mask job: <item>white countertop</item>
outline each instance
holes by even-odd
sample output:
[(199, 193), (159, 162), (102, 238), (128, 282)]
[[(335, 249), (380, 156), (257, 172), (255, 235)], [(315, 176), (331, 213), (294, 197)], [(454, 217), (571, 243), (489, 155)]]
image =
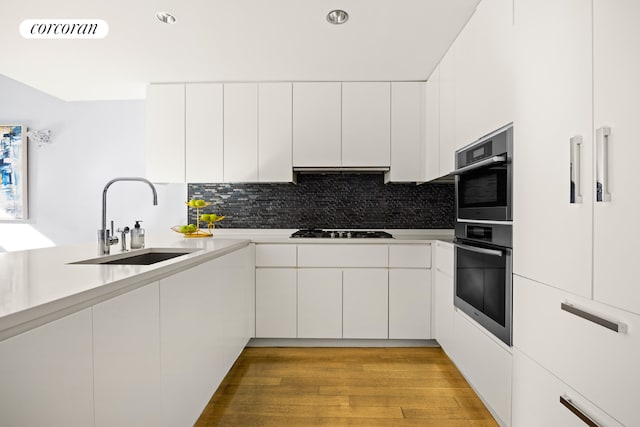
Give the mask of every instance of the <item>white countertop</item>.
[[(453, 230), (385, 230), (393, 235), (395, 239), (312, 239), (290, 238), (295, 229), (215, 229), (215, 238), (187, 239), (173, 232), (147, 234), (146, 248), (191, 248), (202, 249), (195, 252), (151, 265), (129, 265), (69, 264), (79, 261), (98, 257), (98, 243), (91, 243), (15, 252), (0, 253), (0, 340), (7, 338), (119, 294), (247, 246), (251, 242), (259, 243), (320, 244), (422, 244), (438, 240), (449, 241), (453, 238)], [(121, 253), (118, 244), (111, 247), (111, 255)]]
[[(168, 232), (161, 236), (147, 237), (146, 248), (191, 248), (202, 249), (195, 252), (151, 265), (75, 265), (69, 263), (98, 257), (98, 244), (84, 244), (6, 253), (0, 253), (0, 340), (51, 320), (46, 317), (56, 313), (72, 312), (79, 309), (78, 305), (88, 305), (178, 272), (244, 247), (251, 242), (247, 239), (231, 239), (219, 237), (194, 239), (186, 239), (176, 233)], [(111, 247), (111, 255), (121, 253), (118, 244)]]

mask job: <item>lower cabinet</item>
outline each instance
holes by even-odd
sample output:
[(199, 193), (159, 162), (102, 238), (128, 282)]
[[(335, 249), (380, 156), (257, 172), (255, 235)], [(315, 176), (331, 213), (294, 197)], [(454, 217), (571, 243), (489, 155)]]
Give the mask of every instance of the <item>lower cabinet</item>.
[(125, 426), (160, 426), (160, 353), (159, 283), (155, 282), (96, 305), (92, 308), (93, 312), (94, 392), (96, 427)]
[(424, 269), (389, 269), (389, 339), (431, 339), (431, 277), (430, 270)]
[(344, 269), (342, 273), (343, 299), (343, 328), (342, 338), (376, 339), (388, 339), (389, 318), (388, 314), (389, 296), (388, 269)]
[(342, 269), (322, 269), (304, 268), (298, 270), (298, 338), (342, 338)]
[(218, 386), (248, 341), (254, 334), (254, 265), (251, 246), (161, 280), (160, 285), (160, 339), (162, 395), (161, 400), (161, 424), (168, 427), (194, 424)]
[(435, 246), (435, 262), (433, 304), (434, 317), (433, 336), (449, 356), (453, 358), (455, 340), (453, 336), (454, 302), (453, 256), (453, 247), (451, 243), (437, 242)]
[(94, 425), (93, 394), (92, 318), (91, 307), (11, 338), (0, 342), (0, 424), (5, 427), (46, 426), (84, 427)]
[(256, 268), (256, 338), (297, 338), (297, 270), (293, 268)]
[(584, 427), (587, 423), (579, 417), (586, 417), (598, 426), (615, 427), (623, 426), (594, 405), (588, 400), (519, 350), (514, 349), (513, 356), (513, 407), (512, 426), (518, 427), (560, 426), (567, 427)]

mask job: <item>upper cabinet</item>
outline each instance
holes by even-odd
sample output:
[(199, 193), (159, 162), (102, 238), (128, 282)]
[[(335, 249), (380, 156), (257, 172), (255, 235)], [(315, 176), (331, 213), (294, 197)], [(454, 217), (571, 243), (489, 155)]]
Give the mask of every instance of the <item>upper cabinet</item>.
[(186, 118), (186, 182), (221, 182), (223, 178), (224, 167), (223, 102), (223, 84), (208, 83), (204, 84), (186, 84), (186, 109), (183, 113)]
[(254, 83), (244, 83), (240, 84), (224, 84), (224, 182), (258, 182), (258, 85)]
[(147, 89), (146, 112), (146, 141), (145, 145), (146, 173), (147, 178), (154, 182), (185, 182), (185, 84), (169, 84), (167, 85), (150, 85)]
[(478, 6), (476, 12), (455, 41), (455, 86), (456, 148), (460, 148), (497, 129), (513, 121), (514, 90), (513, 85), (513, 60), (514, 48), (513, 25), (513, 0), (483, 0)]
[[(596, 184), (602, 196), (594, 204), (594, 299), (640, 314), (640, 289), (637, 285), (635, 264), (638, 252), (636, 243), (640, 238), (640, 230), (629, 226), (635, 222), (640, 205), (640, 193), (637, 188), (638, 178), (637, 160), (640, 156), (640, 147), (638, 143), (640, 108), (640, 85), (638, 81), (640, 73), (640, 2), (633, 0), (621, 0), (614, 2), (606, 0), (593, 0), (594, 47), (594, 122), (596, 162), (596, 183), (591, 182), (585, 191), (593, 192)], [(586, 170), (592, 163), (583, 163)]]
[[(640, 4), (630, 0), (611, 3), (604, 0), (594, 0), (593, 5), (577, 0), (564, 2), (519, 0), (515, 4), (518, 48), (516, 122), (514, 129), (514, 147), (517, 165), (514, 171), (514, 193), (522, 196), (515, 198), (514, 217), (514, 272), (531, 279), (635, 313), (640, 313), (640, 288), (634, 284), (636, 255), (635, 242), (640, 233), (630, 226), (640, 205), (640, 196), (636, 190), (637, 170), (634, 161), (640, 154), (640, 147), (635, 143), (640, 109), (636, 101), (640, 94), (637, 77), (640, 72), (640, 30), (636, 24), (640, 18)], [(554, 242), (555, 250), (550, 250), (550, 242)]]
[(314, 167), (341, 166), (341, 83), (295, 83), (293, 87), (293, 167)]
[(365, 167), (386, 166), (390, 165), (390, 120), (392, 107), (390, 102), (391, 92), (391, 84), (386, 82), (360, 83), (342, 83), (342, 153), (341, 166)]
[(422, 108), (423, 100), (422, 92), (424, 84), (420, 82), (393, 82), (391, 86), (391, 166), (387, 179), (391, 181), (400, 182), (404, 181), (414, 182), (423, 180), (422, 172), (423, 134)]
[(289, 182), (293, 181), (292, 162), (292, 83), (259, 83), (258, 89), (258, 182)]
[(429, 181), (441, 177), (440, 170), (440, 113), (439, 106), (440, 98), (439, 89), (440, 81), (439, 79), (440, 71), (438, 66), (431, 75), (425, 85), (425, 110), (423, 114), (425, 121), (425, 132), (424, 151), (423, 161), (425, 166), (424, 175), (424, 181)]
[(455, 43), (443, 58), (439, 65), (439, 167), (440, 165), (439, 176), (447, 175), (455, 169), (454, 155), (456, 148), (456, 107), (455, 64), (454, 60), (455, 50)]

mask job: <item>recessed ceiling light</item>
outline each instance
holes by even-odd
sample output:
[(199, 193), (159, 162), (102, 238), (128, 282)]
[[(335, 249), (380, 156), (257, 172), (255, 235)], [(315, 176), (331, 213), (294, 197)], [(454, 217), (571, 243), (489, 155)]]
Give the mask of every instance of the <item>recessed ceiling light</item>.
[(158, 20), (162, 22), (167, 24), (171, 24), (175, 23), (176, 19), (171, 13), (167, 12), (156, 12), (155, 15)]
[(334, 10), (328, 13), (326, 18), (329, 23), (337, 25), (345, 23), (348, 19), (349, 17), (348, 13), (342, 10)]

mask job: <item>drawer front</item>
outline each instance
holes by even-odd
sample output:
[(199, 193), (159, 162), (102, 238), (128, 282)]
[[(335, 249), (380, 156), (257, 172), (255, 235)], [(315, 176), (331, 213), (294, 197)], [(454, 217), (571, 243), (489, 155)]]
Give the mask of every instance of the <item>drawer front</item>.
[[(637, 365), (640, 358), (640, 317), (518, 276), (514, 276), (514, 346), (529, 356), (619, 421), (626, 425), (640, 425), (640, 414), (637, 410), (637, 386), (640, 382), (640, 370)], [(581, 310), (615, 322), (621, 322), (627, 326), (627, 333), (618, 333), (561, 308), (562, 303), (569, 303)]]
[(431, 268), (431, 245), (420, 245), (416, 244), (414, 245), (389, 245), (389, 267), (396, 268)]
[(296, 245), (278, 244), (256, 244), (256, 267), (296, 267)]
[(435, 257), (436, 269), (441, 272), (450, 277), (453, 277), (453, 265), (454, 261), (453, 246), (451, 243), (442, 242), (438, 241), (436, 244), (436, 252)]
[[(592, 403), (520, 351), (515, 348), (513, 356), (513, 404), (512, 425), (519, 427), (557, 426), (570, 427), (583, 427), (587, 424), (578, 416), (581, 414), (588, 417), (598, 425), (604, 427), (616, 427), (621, 425), (607, 415)], [(561, 397), (568, 401), (579, 413), (575, 413), (559, 401)]]
[(388, 267), (388, 246), (383, 244), (379, 245), (365, 245), (353, 244), (345, 245), (327, 244), (315, 245), (312, 244), (308, 245), (298, 245), (298, 267)]

